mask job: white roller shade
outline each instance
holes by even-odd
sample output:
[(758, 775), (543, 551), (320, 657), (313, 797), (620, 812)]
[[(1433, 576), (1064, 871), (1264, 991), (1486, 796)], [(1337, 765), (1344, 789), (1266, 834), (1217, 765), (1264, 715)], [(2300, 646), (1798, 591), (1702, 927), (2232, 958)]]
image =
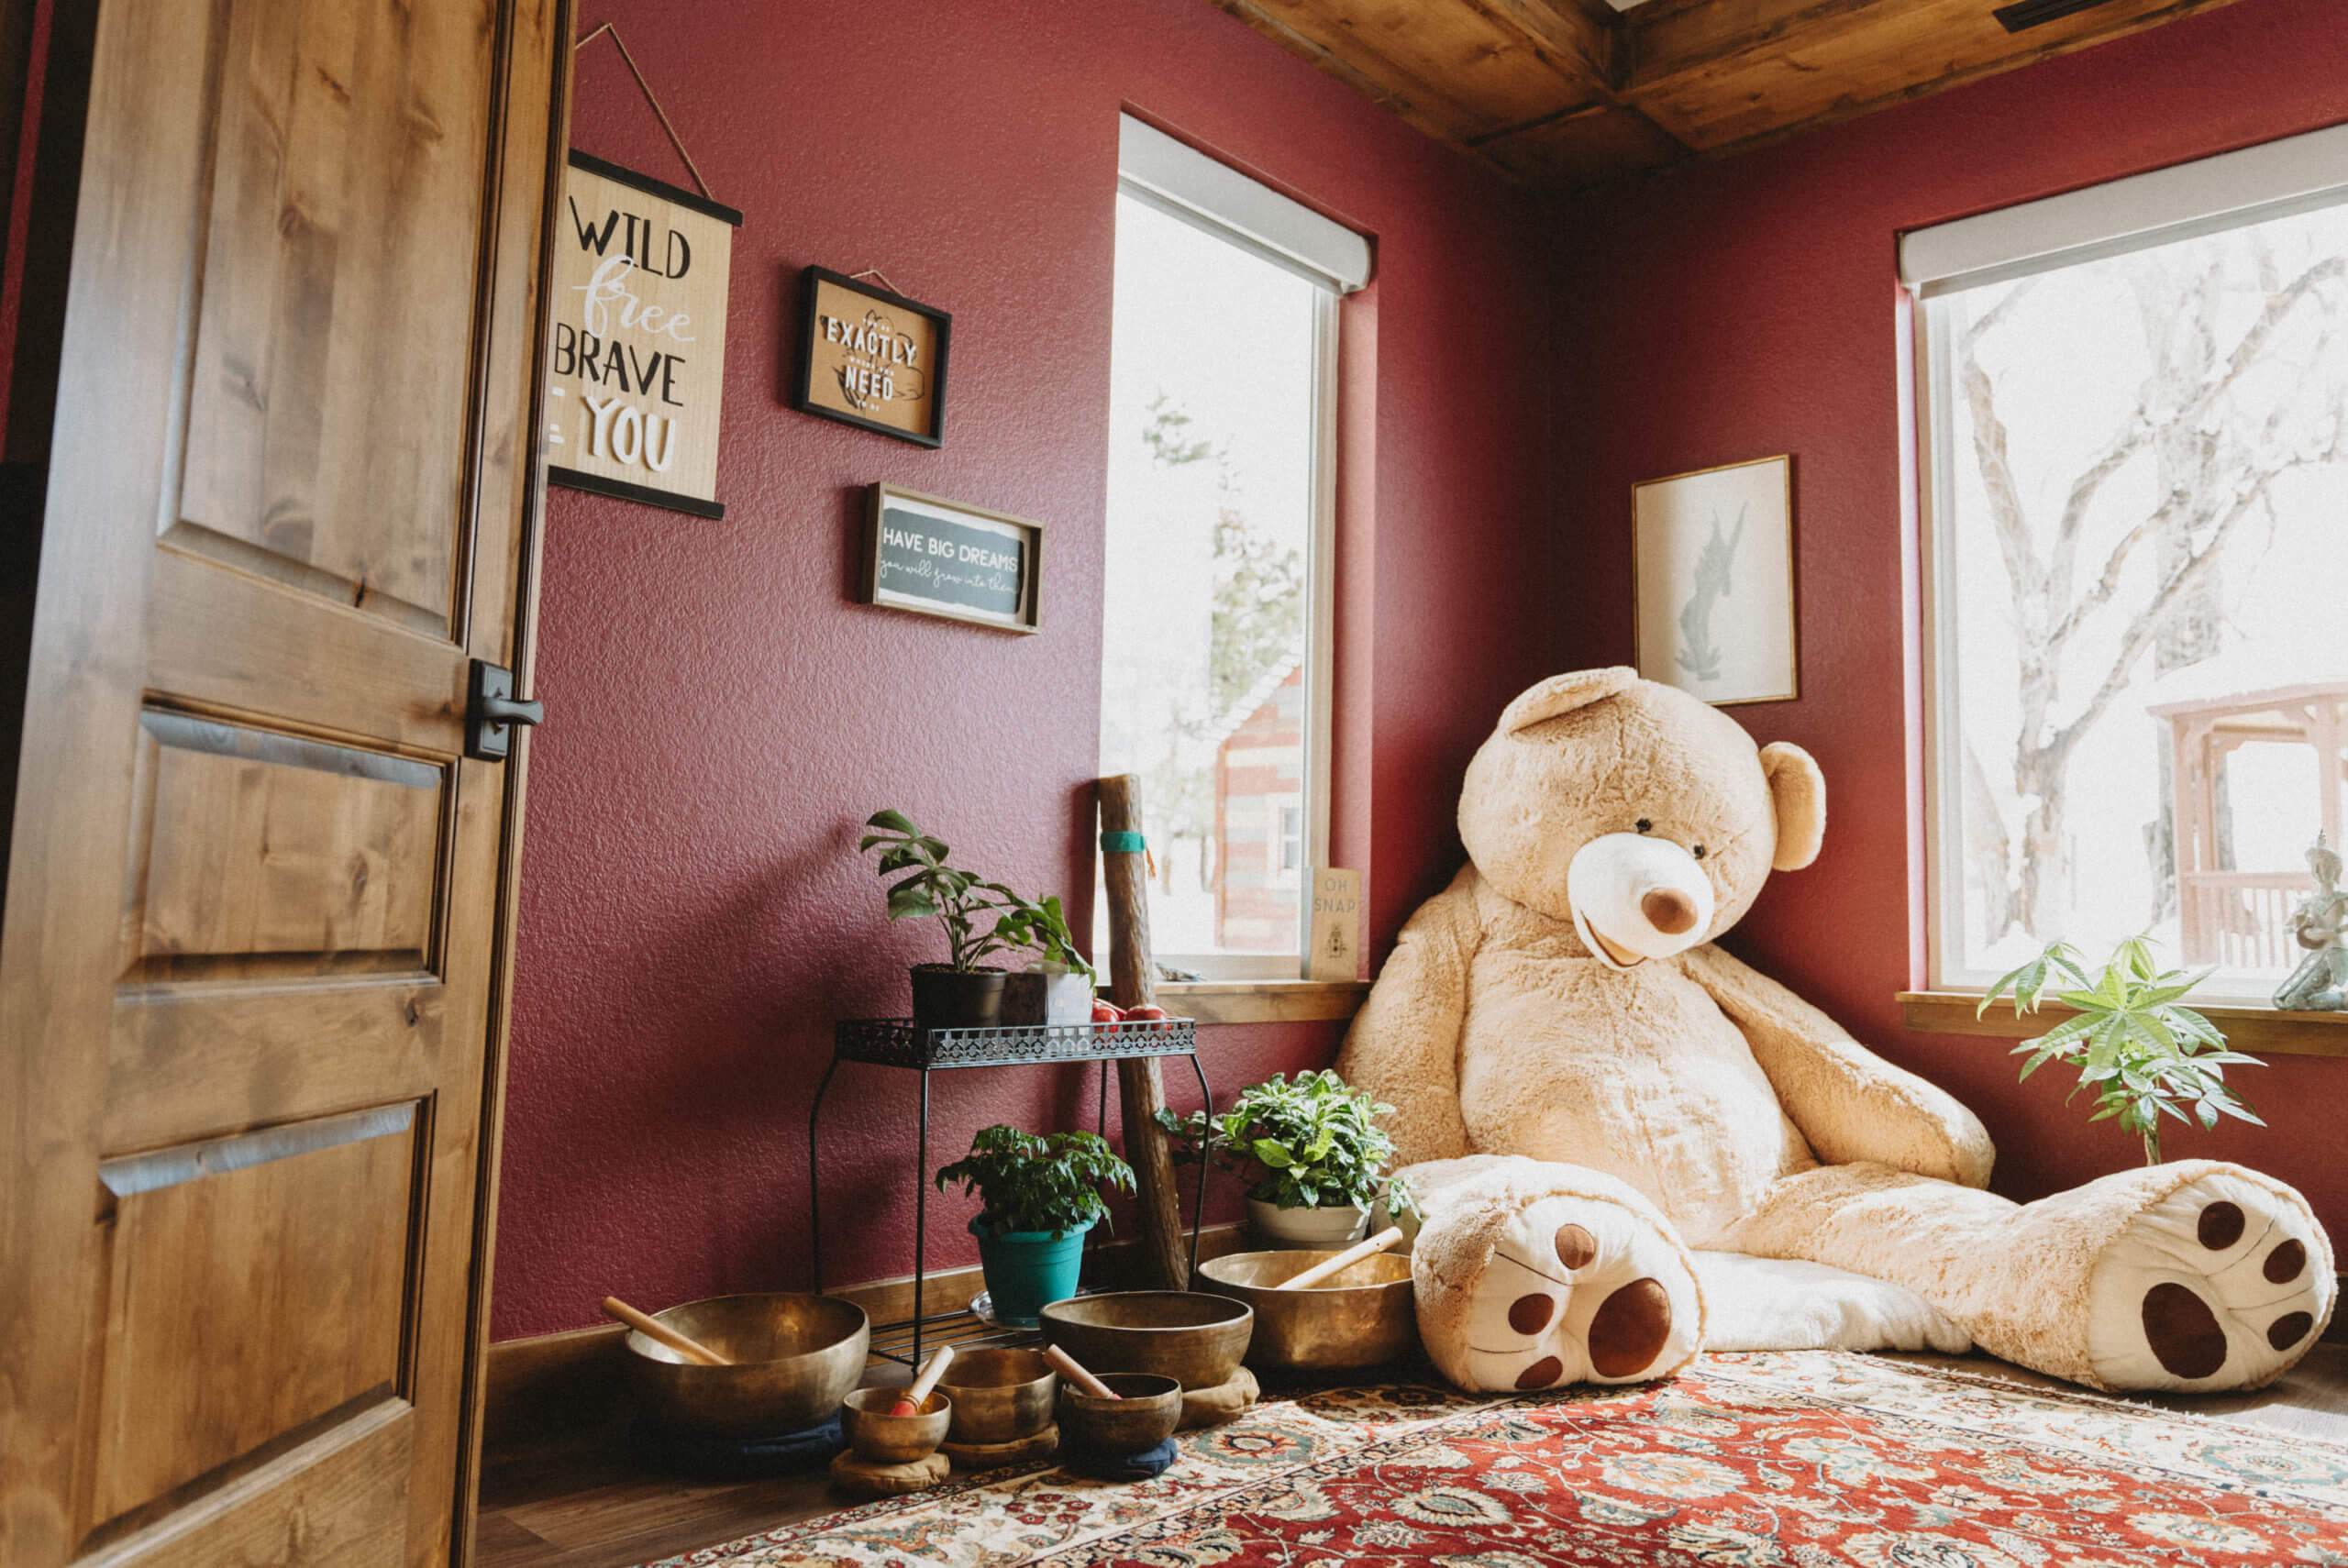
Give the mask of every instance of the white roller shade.
[(1337, 293), (1350, 293), (1365, 285), (1372, 272), (1370, 240), (1130, 116), (1120, 116), (1120, 189), (1183, 221), (1192, 223)]
[(2348, 201), (2348, 124), (2309, 133), (1907, 233), (1899, 242), (1901, 281), (1924, 295), (1948, 293)]

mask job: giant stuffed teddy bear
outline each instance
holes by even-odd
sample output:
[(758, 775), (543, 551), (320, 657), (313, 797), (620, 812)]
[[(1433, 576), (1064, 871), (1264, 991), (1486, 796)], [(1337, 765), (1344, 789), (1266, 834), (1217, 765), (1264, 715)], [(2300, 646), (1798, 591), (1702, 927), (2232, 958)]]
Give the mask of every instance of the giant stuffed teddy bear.
[(2121, 1173), (2024, 1206), (1985, 1192), (1993, 1149), (1976, 1116), (1931, 1083), (1883, 1062), (1803, 999), (1710, 944), (1745, 912), (1769, 874), (1810, 863), (1824, 828), (1823, 783), (1812, 759), (1791, 745), (1755, 745), (1734, 721), (1690, 696), (1616, 668), (1554, 677), (1514, 700), (1468, 769), (1458, 822), (1471, 864), (1409, 921), (1349, 1034), (1338, 1067), (1347, 1080), (1397, 1108), (1389, 1124), (1426, 1219), (1413, 1263), (1422, 1333), (1438, 1367), (1464, 1387), (1523, 1389), (1660, 1377), (1704, 1348), (1981, 1348), (2041, 1372), (2108, 1389), (2225, 1389), (2271, 1382), (2314, 1343), (2337, 1293), (2331, 1246), (2301, 1197), (2279, 1181), (2232, 1165), (2194, 1159)]

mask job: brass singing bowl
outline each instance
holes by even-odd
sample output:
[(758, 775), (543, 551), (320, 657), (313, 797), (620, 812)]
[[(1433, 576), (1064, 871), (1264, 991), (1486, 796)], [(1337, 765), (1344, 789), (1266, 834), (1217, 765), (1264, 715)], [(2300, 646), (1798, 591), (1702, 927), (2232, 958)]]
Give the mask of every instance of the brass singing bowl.
[(837, 1298), (797, 1293), (759, 1293), (714, 1297), (670, 1308), (652, 1316), (734, 1363), (721, 1367), (690, 1363), (676, 1352), (632, 1330), (625, 1337), (628, 1382), (638, 1411), (650, 1424), (674, 1431), (737, 1436), (771, 1436), (804, 1430), (826, 1420), (865, 1371), (869, 1345), (869, 1321), (862, 1308)]
[(953, 1400), (940, 1389), (928, 1394), (917, 1413), (899, 1417), (889, 1412), (908, 1391), (903, 1387), (887, 1386), (856, 1389), (846, 1396), (840, 1407), (844, 1435), (858, 1457), (878, 1464), (911, 1463), (933, 1453), (947, 1438), (954, 1414)]
[(1246, 1356), (1249, 1365), (1261, 1369), (1333, 1370), (1368, 1367), (1396, 1360), (1417, 1347), (1418, 1336), (1410, 1258), (1388, 1253), (1368, 1256), (1313, 1286), (1295, 1290), (1274, 1288), (1309, 1267), (1336, 1255), (1338, 1249), (1265, 1251), (1224, 1255), (1201, 1265), (1201, 1276), (1255, 1311), (1255, 1330)]
[(1112, 1400), (1087, 1394), (1070, 1383), (1061, 1386), (1058, 1408), (1064, 1443), (1119, 1459), (1147, 1452), (1172, 1435), (1181, 1417), (1183, 1386), (1169, 1376), (1138, 1374), (1106, 1374), (1100, 1380), (1120, 1397)]
[(939, 1386), (950, 1392), (953, 1403), (949, 1440), (959, 1444), (986, 1445), (1012, 1442), (1039, 1433), (1051, 1424), (1058, 1377), (1038, 1352), (1024, 1349), (993, 1348), (964, 1352), (956, 1357), (941, 1378)]
[(1149, 1374), (1174, 1378), (1187, 1390), (1217, 1386), (1232, 1379), (1249, 1343), (1254, 1314), (1246, 1303), (1227, 1297), (1195, 1292), (1133, 1291), (1066, 1298), (1041, 1309), (1041, 1331), (1046, 1341), (1068, 1351), (1078, 1362), (1094, 1373)]

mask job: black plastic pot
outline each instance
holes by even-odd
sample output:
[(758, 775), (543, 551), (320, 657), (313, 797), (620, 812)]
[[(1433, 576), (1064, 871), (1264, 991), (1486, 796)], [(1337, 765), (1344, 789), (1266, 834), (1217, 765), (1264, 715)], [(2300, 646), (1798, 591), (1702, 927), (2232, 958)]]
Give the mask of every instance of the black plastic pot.
[(1001, 1024), (1003, 992), (1008, 975), (1003, 970), (989, 968), (963, 972), (944, 965), (921, 965), (911, 968), (914, 1019), (919, 1027), (929, 1028), (996, 1027)]

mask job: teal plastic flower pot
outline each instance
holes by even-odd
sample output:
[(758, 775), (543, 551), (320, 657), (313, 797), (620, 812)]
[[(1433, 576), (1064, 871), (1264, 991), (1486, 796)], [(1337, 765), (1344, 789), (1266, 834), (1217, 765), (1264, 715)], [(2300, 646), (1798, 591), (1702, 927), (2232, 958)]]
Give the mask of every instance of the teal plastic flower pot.
[(995, 1232), (982, 1215), (970, 1220), (969, 1228), (979, 1241), (982, 1268), (994, 1316), (1002, 1323), (1023, 1327), (1037, 1327), (1042, 1306), (1077, 1294), (1085, 1237), (1091, 1224), (1058, 1236), (1049, 1231)]

